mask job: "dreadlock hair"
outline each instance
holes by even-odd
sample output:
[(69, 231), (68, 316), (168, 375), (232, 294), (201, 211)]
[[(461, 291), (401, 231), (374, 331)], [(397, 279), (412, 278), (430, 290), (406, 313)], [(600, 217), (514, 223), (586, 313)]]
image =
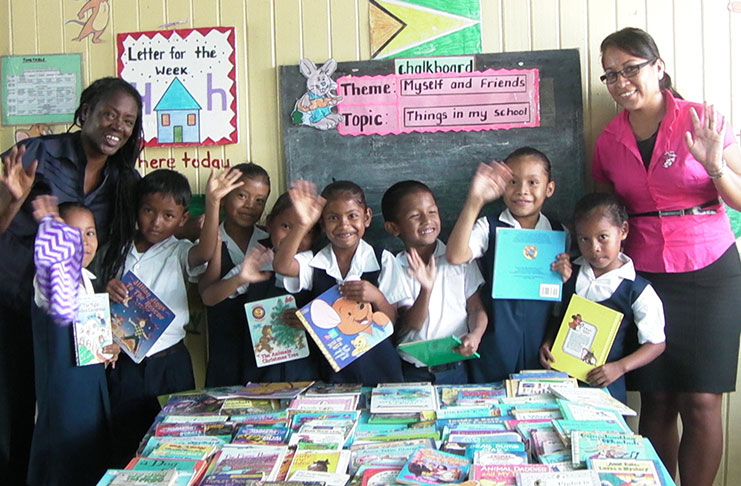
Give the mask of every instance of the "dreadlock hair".
[[(118, 92), (122, 92), (132, 97), (137, 105), (137, 117), (128, 140), (116, 153), (108, 157), (106, 164), (118, 176), (114, 202), (111, 209), (112, 213), (109, 246), (102, 259), (102, 281), (106, 282), (115, 277), (122, 266), (129, 249), (136, 226), (136, 209), (135, 191), (137, 182), (140, 177), (135, 168), (137, 160), (142, 148), (143, 130), (142, 112), (143, 104), (140, 94), (132, 85), (122, 79), (114, 77), (104, 77), (93, 82), (82, 92), (79, 104), (75, 112), (73, 125), (82, 128), (86, 118), (100, 102), (106, 100)], [(107, 235), (100, 235), (104, 244)]]

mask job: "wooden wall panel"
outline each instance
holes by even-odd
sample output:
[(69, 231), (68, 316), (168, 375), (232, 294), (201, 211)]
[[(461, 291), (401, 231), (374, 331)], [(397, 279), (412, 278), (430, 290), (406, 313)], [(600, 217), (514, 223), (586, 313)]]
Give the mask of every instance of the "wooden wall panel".
[(516, 51), (526, 51), (531, 49), (531, 36), (530, 7), (529, 3), (521, 0), (502, 0), (502, 7), (501, 28), (503, 35), (503, 51), (507, 52)]

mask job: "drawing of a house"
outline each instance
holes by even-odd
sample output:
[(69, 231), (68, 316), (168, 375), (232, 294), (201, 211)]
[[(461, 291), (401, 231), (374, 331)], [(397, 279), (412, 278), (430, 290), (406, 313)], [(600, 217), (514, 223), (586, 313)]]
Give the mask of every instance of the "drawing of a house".
[(201, 107), (176, 76), (153, 109), (157, 114), (157, 138), (159, 144), (178, 143), (200, 143), (200, 113)]

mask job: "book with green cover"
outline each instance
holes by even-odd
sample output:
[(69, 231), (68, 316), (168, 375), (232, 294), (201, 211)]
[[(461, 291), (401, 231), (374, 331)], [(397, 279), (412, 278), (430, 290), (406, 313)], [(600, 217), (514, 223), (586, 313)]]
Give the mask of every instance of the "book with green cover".
[(582, 381), (587, 382), (587, 375), (592, 369), (605, 364), (624, 314), (574, 294), (569, 303), (551, 351), (555, 359), (551, 366), (555, 369), (567, 372), (572, 376)]
[(478, 353), (468, 356), (464, 356), (452, 350), (461, 344), (461, 340), (455, 336), (447, 337), (429, 340), (411, 342), (399, 344), (397, 349), (406, 353), (427, 366), (436, 366), (453, 362), (481, 357)]

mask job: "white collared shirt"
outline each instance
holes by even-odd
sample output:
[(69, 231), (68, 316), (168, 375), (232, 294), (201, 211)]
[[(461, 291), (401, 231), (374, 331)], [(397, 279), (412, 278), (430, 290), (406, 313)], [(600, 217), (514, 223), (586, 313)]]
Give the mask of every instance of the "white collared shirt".
[[(473, 259), (481, 258), (489, 247), (489, 243), (490, 226), (487, 217), (479, 217), (474, 225), (469, 240), (469, 247), (471, 251)], [(504, 209), (500, 214), (498, 219), (516, 229), (522, 229), (521, 225), (514, 217), (508, 209)], [(539, 230), (553, 230), (550, 221), (540, 213), (539, 217), (534, 229)], [(566, 246), (568, 249), (568, 240)]]
[[(230, 278), (240, 272), (243, 260), (246, 254), (260, 243), (258, 242), (269, 237), (269, 234), (253, 224), (253, 231), (247, 246), (246, 252), (243, 252), (237, 243), (227, 234), (223, 221), (219, 226), (219, 230), (222, 241), (226, 244), (228, 254), (231, 260), (235, 265), (221, 280)], [(246, 293), (249, 287), (249, 283), (238, 288), (235, 293), (230, 296), (230, 298), (235, 298), (239, 295)], [(272, 265), (271, 263), (268, 270), (272, 271)]]
[(198, 276), (205, 271), (207, 263), (191, 269), (188, 263), (189, 250), (194, 246), (193, 242), (186, 240), (179, 240), (173, 236), (154, 245), (143, 253), (138, 252), (133, 244), (126, 259), (122, 274), (131, 271), (161, 300), (176, 314), (174, 319), (148, 352), (147, 357), (172, 346), (185, 337), (184, 326), (189, 322), (189, 316), (186, 281), (196, 282)]
[(358, 280), (363, 273), (376, 271), (380, 270), (378, 281), (378, 288), (390, 304), (394, 304), (408, 297), (409, 293), (402, 281), (402, 271), (398, 263), (392, 254), (386, 250), (383, 250), (380, 265), (377, 260), (372, 246), (361, 239), (352, 259), (350, 269), (344, 279), (341, 274), (336, 257), (330, 244), (326, 246), (315, 255), (308, 251), (299, 253), (294, 257), (299, 264), (299, 275), (295, 277), (284, 276), (283, 281), (286, 290), (291, 293), (312, 289), (314, 269), (323, 270), (339, 284), (349, 280)]
[[(239, 246), (226, 231), (223, 222), (219, 226), (219, 231), (222, 241), (226, 244), (228, 253), (232, 261), (235, 265), (241, 263), (246, 253), (242, 251)], [(247, 252), (253, 248), (261, 241), (270, 235), (255, 225), (253, 225), (253, 231), (247, 246)]]
[[(96, 279), (95, 275), (83, 267), (81, 272), (82, 279), (80, 283), (78, 284), (77, 295), (92, 295), (96, 292), (93, 287), (92, 280)], [(49, 305), (48, 296), (44, 295), (40, 288), (36, 277), (34, 276), (33, 284), (34, 290), (34, 303), (41, 309), (48, 310)]]
[[(607, 300), (617, 289), (624, 279), (633, 281), (637, 278), (633, 261), (626, 255), (621, 253), (617, 256), (623, 264), (618, 268), (605, 273), (599, 277), (595, 277), (593, 269), (583, 257), (577, 258), (574, 262), (579, 268), (575, 284), (575, 294), (595, 302)], [(651, 343), (660, 343), (665, 341), (664, 327), (665, 323), (663, 306), (662, 302), (651, 285), (648, 285), (632, 305), (635, 323), (638, 330), (638, 344)]]
[[(438, 239), (433, 255), (436, 265), (436, 274), (429, 301), (428, 316), (420, 330), (411, 330), (402, 337), (400, 341), (405, 342), (434, 339), (453, 335), (461, 337), (468, 333), (467, 301), (483, 283), (483, 278), (476, 263), (472, 262), (459, 265), (450, 265), (445, 257), (446, 245)], [(407, 271), (410, 267), (406, 251), (397, 254), (396, 259), (402, 269), (401, 277), (407, 287), (411, 291), (411, 295), (399, 303), (399, 307), (411, 307), (422, 289), (420, 283)]]

